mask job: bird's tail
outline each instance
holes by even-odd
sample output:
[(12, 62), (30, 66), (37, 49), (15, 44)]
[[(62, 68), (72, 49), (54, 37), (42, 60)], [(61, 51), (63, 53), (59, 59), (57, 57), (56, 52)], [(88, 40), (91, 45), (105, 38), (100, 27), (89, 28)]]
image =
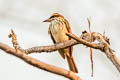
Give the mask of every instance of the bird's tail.
[(73, 55), (72, 57), (66, 56), (67, 58), (68, 63), (69, 67), (70, 70), (76, 73), (78, 73), (78, 71), (77, 67), (73, 58)]

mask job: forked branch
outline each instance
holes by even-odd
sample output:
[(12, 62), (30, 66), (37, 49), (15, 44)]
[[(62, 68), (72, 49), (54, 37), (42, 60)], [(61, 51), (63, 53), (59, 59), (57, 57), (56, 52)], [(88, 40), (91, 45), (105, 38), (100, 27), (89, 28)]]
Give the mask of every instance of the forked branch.
[(120, 73), (120, 60), (115, 55), (114, 51), (110, 48), (109, 43), (109, 39), (107, 38), (103, 35), (99, 33), (94, 32), (92, 33), (93, 37), (93, 41), (97, 40), (100, 42), (98, 43), (94, 43), (90, 42), (91, 40), (90, 34), (85, 31), (84, 31), (80, 37), (75, 36), (74, 34), (69, 33), (65, 34), (72, 38), (74, 39), (70, 40), (57, 44), (48, 46), (40, 46), (34, 47), (27, 49), (22, 49), (18, 43), (16, 38), (13, 37), (16, 37), (14, 32), (11, 33), (9, 37), (12, 37), (12, 41), (14, 48), (9, 47), (9, 46), (2, 43), (0, 43), (0, 49), (8, 53), (20, 58), (26, 62), (27, 63), (34, 66), (47, 71), (53, 73), (60, 75), (61, 75), (70, 79), (75, 80), (80, 80), (80, 78), (74, 73), (70, 71), (65, 70), (65, 69), (50, 65), (37, 60), (28, 56), (27, 54), (38, 52), (38, 53), (45, 52), (50, 52), (65, 48), (70, 47), (68, 46), (73, 46), (77, 44), (82, 44), (88, 47), (89, 47), (100, 50), (105, 53), (108, 58), (115, 66)]

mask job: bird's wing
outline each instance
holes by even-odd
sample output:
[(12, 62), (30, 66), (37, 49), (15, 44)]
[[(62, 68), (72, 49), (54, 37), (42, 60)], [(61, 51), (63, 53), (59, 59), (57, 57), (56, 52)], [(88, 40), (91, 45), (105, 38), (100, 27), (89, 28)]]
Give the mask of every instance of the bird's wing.
[[(48, 29), (48, 33), (50, 34), (51, 38), (52, 39), (54, 44), (56, 43), (56, 42), (53, 37), (51, 31), (50, 33), (50, 29)], [(60, 49), (59, 51), (58, 49), (58, 51), (64, 60), (65, 58), (64, 52)]]
[[(67, 29), (69, 33), (72, 33), (71, 28), (69, 23), (65, 18), (65, 24), (67, 25)], [(70, 56), (72, 56), (73, 48), (73, 46), (71, 46), (70, 49)], [(69, 39), (70, 40), (71, 40), (70, 36)]]

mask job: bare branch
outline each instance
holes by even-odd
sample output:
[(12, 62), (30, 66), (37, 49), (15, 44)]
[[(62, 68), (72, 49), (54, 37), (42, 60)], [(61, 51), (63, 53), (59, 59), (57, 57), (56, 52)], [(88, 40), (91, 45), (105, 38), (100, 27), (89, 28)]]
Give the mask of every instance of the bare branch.
[[(50, 52), (65, 48), (70, 47), (68, 46), (73, 46), (77, 44), (82, 44), (88, 47), (89, 47), (100, 50), (105, 53), (108, 58), (115, 66), (120, 73), (120, 61), (117, 57), (114, 52), (110, 47), (109, 45), (110, 43), (109, 44), (109, 39), (103, 35), (99, 33), (93, 32), (91, 32), (92, 36), (93, 36), (92, 39), (93, 41), (97, 40), (100, 42), (98, 43), (91, 42), (91, 40), (90, 33), (87, 33), (85, 30), (82, 35), (79, 37), (78, 37), (73, 34), (69, 33), (65, 34), (72, 38), (74, 39), (70, 40), (60, 43), (54, 45), (46, 46), (39, 46), (24, 50), (22, 49), (18, 49), (21, 48), (18, 43), (17, 40), (17, 39), (14, 41), (12, 41), (14, 47), (15, 47), (15, 49), (11, 48), (8, 46), (2, 43), (0, 43), (0, 49), (1, 49), (6, 52), (13, 55), (18, 57), (25, 61), (27, 63), (39, 68), (47, 71), (53, 73), (61, 75), (70, 79), (76, 80), (80, 80), (80, 78), (73, 73), (73, 72), (65, 70), (66, 69), (59, 68), (55, 66), (50, 65), (39, 61), (35, 59), (28, 56), (26, 55), (32, 53), (37, 52), (41, 53), (42, 52)], [(14, 36), (13, 35), (12, 40), (14, 40)], [(18, 47), (14, 46), (15, 45), (19, 46)], [(14, 35), (16, 34), (11, 34)]]
[(72, 46), (77, 44), (79, 43), (75, 40), (70, 40), (60, 43), (52, 45), (46, 46), (38, 46), (27, 49), (22, 50), (27, 54), (34, 53), (37, 52), (35, 53), (47, 52), (51, 52), (61, 49), (66, 48), (70, 46)]
[(39, 46), (31, 48), (24, 50), (22, 50), (28, 54), (36, 52), (42, 53), (40, 52), (50, 52), (65, 48), (70, 47), (68, 46), (73, 46), (77, 44), (82, 44), (88, 47), (89, 47), (100, 50), (101, 51), (105, 53), (108, 58), (115, 66), (120, 73), (120, 61), (116, 55), (115, 55), (114, 51), (110, 48), (109, 43), (110, 45), (109, 40), (107, 37), (104, 37), (106, 36), (99, 33), (93, 32), (92, 31), (93, 41), (97, 40), (100, 42), (98, 43), (92, 43), (90, 42), (91, 40), (90, 34), (85, 31), (84, 31), (82, 35), (79, 37), (78, 37), (73, 34), (69, 33), (65, 34), (72, 38), (76, 40), (70, 40), (60, 43), (54, 45), (46, 46)]
[[(97, 39), (100, 43), (96, 45), (97, 44), (87, 42), (80, 38), (72, 34), (68, 33), (67, 34), (67, 35), (81, 43), (89, 47), (91, 47), (95, 49), (98, 49), (105, 53), (108, 58), (115, 66), (120, 73), (120, 62), (119, 58), (115, 55), (114, 51), (110, 48), (109, 44), (109, 40), (108, 42), (109, 38), (108, 40), (105, 36), (103, 36), (99, 33), (95, 33), (94, 31), (93, 36), (94, 39), (93, 40)], [(84, 39), (85, 39), (85, 35), (88, 35), (88, 34), (89, 33), (85, 33), (84, 35), (83, 33)], [(87, 37), (86, 39), (88, 39), (88, 36)]]
[[(79, 37), (78, 37), (73, 34), (69, 33), (65, 34), (72, 38), (76, 40), (69, 40), (64, 42), (49, 46), (41, 46), (30, 48), (31, 49), (21, 50), (23, 51), (27, 54), (33, 53), (36, 52), (40, 52), (38, 53), (43, 52), (50, 52), (65, 48), (70, 47), (68, 46), (72, 46), (78, 44), (82, 44), (88, 47), (95, 48), (93, 49), (98, 49), (105, 53), (108, 58), (115, 66), (120, 73), (120, 61), (116, 55), (115, 55), (114, 51), (110, 48), (109, 43), (110, 45), (109, 40), (106, 36), (99, 33), (93, 32), (89, 33), (88, 34), (85, 30), (82, 35)], [(91, 37), (93, 41), (98, 40), (99, 42), (100, 43), (95, 43), (91, 42)], [(91, 36), (92, 33), (92, 38)], [(18, 45), (19, 47), (19, 44)]]
[[(70, 47), (68, 46), (73, 46), (78, 44), (82, 44), (88, 47), (94, 48), (95, 49), (99, 49), (103, 51), (104, 45), (96, 44), (98, 43), (92, 43), (90, 42), (91, 40), (89, 36), (91, 35), (83, 35), (85, 34), (81, 35), (81, 37), (78, 37), (74, 35), (74, 37), (77, 37), (79, 39), (77, 40), (78, 39), (74, 40), (69, 40), (61, 43), (53, 44), (55, 45), (43, 46), (38, 46), (27, 49), (22, 50), (27, 54), (33, 53), (38, 52), (36, 53), (46, 52), (50, 52), (65, 48)], [(74, 34), (68, 33), (66, 34), (69, 36)]]
[(17, 53), (16, 50), (12, 48), (5, 44), (1, 43), (0, 44), (0, 49), (1, 49), (7, 53), (15, 56), (20, 58), (26, 62), (27, 63), (31, 65), (44, 70), (52, 73), (60, 75), (73, 80), (81, 80), (74, 72), (65, 70), (66, 69), (61, 68), (51, 65), (44, 63), (35, 59), (31, 57), (27, 56), (27, 54), (24, 54), (26, 53), (19, 51), (21, 50), (17, 50)]

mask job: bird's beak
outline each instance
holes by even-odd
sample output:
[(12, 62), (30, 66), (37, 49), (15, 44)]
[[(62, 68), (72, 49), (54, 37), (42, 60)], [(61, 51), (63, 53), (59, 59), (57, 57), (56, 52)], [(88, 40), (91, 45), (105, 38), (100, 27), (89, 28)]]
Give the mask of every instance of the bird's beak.
[(50, 22), (52, 20), (48, 19), (46, 20), (42, 21), (44, 22)]

